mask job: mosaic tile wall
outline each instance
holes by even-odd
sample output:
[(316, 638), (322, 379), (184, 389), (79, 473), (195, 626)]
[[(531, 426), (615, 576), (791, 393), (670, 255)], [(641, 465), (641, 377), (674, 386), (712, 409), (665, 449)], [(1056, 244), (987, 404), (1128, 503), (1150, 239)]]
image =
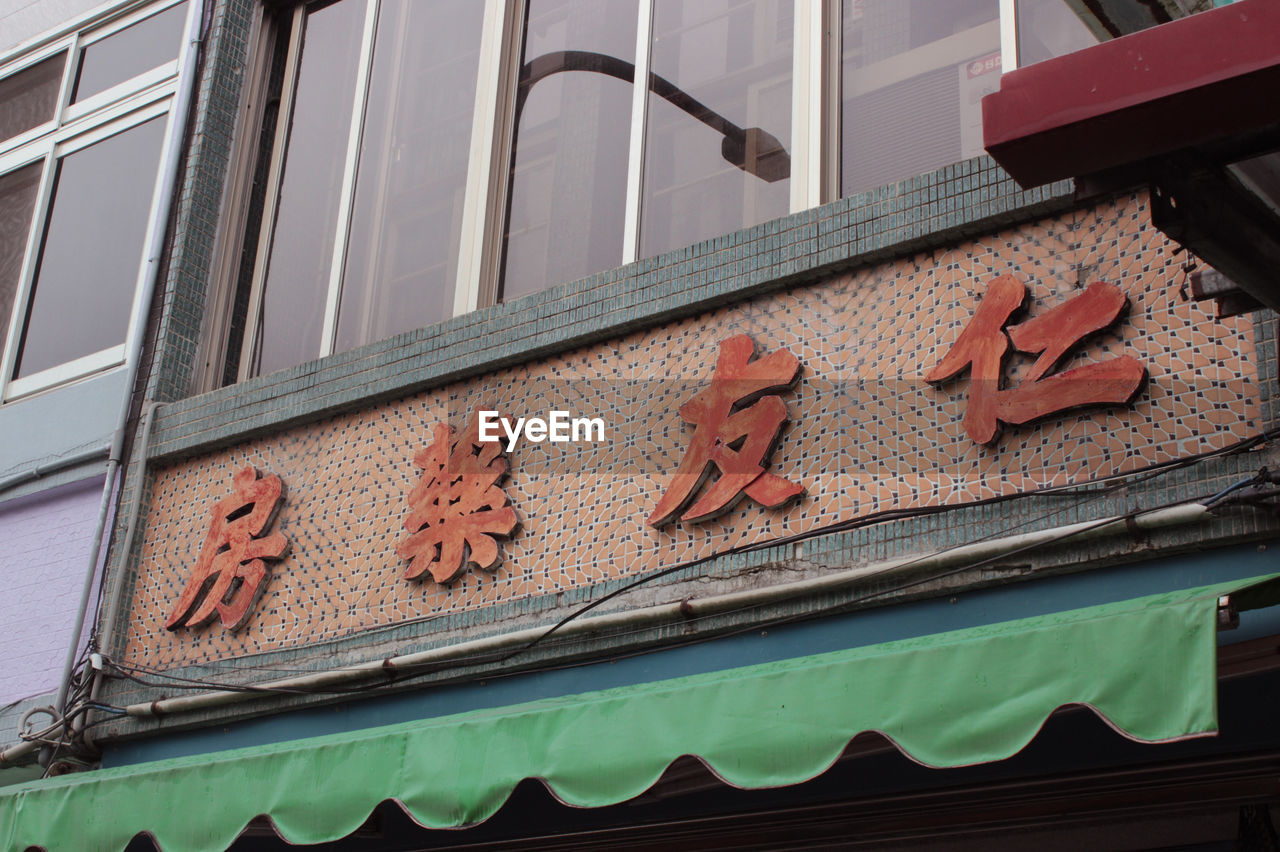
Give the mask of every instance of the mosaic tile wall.
[[(343, 638), (364, 629), (492, 606), (605, 580), (639, 576), (729, 548), (893, 509), (959, 504), (1048, 485), (1081, 481), (1231, 444), (1260, 430), (1252, 320), (1212, 321), (1209, 309), (1179, 298), (1180, 261), (1162, 235), (1148, 227), (1144, 197), (1133, 196), (957, 245), (866, 268), (785, 293), (769, 295), (532, 363), (297, 427), (155, 469), (123, 655), (134, 663), (163, 669)], [(1134, 404), (1007, 429), (996, 445), (980, 448), (964, 433), (965, 379), (934, 388), (921, 378), (954, 342), (992, 276), (1013, 272), (1029, 286), (1028, 316), (1035, 317), (1097, 280), (1116, 284), (1130, 297), (1130, 310), (1117, 327), (1082, 347), (1066, 367), (1128, 353), (1146, 364), (1150, 380)], [(523, 522), (494, 573), (470, 571), (450, 587), (400, 578), (407, 564), (395, 555), (417, 470), (411, 461), (441, 419), (460, 427), (481, 406), (513, 416), (542, 415), (553, 408), (602, 417), (608, 426), (606, 443), (591, 445), (520, 444), (513, 450), (507, 490)], [(676, 410), (709, 382), (720, 341), (739, 333), (751, 334), (761, 355), (785, 346), (800, 358), (804, 370), (795, 390), (784, 393), (791, 419), (773, 456), (773, 471), (805, 486), (807, 496), (792, 508), (767, 512), (748, 500), (710, 524), (655, 530), (644, 524), (692, 434)], [(290, 557), (272, 566), (272, 581), (245, 629), (233, 635), (218, 626), (170, 633), (163, 628), (204, 540), (210, 507), (229, 492), (233, 473), (247, 462), (284, 480), (288, 493), (276, 527), (293, 542)]]

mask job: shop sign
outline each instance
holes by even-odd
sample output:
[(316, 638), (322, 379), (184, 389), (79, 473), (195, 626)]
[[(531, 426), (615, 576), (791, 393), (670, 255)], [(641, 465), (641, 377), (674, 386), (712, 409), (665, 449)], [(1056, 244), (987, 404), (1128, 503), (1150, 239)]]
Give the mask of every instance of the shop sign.
[[(1114, 285), (1100, 282), (1089, 285), (1083, 293), (1034, 318), (1006, 328), (1007, 321), (1026, 299), (1026, 285), (1010, 274), (993, 279), (969, 322), (944, 358), (924, 376), (929, 383), (943, 384), (968, 369), (970, 377), (964, 429), (975, 442), (986, 445), (997, 439), (1000, 423), (1020, 425), (1074, 408), (1128, 402), (1136, 395), (1146, 376), (1146, 367), (1129, 355), (1046, 375), (1088, 336), (1113, 325), (1127, 304), (1127, 297)], [(1016, 387), (1000, 388), (1004, 362), (1011, 346), (1018, 351), (1040, 356)]]
[(285, 558), (290, 542), (277, 531), (263, 537), (264, 530), (272, 524), (283, 496), (283, 485), (279, 477), (272, 475), (262, 477), (249, 465), (233, 476), (233, 494), (217, 502), (211, 511), (209, 531), (192, 572), (175, 608), (164, 625), (168, 630), (205, 625), (218, 615), (224, 628), (235, 630), (244, 625), (257, 599), (264, 590), (268, 576), (265, 561)]
[[(754, 343), (747, 335), (739, 335), (723, 341), (709, 388), (690, 399), (678, 410), (682, 418), (695, 427), (689, 446), (677, 471), (647, 523), (658, 527), (675, 521), (698, 522), (713, 518), (729, 510), (745, 495), (766, 507), (775, 508), (801, 496), (804, 488), (766, 471), (767, 458), (789, 417), (786, 405), (781, 397), (767, 393), (792, 387), (800, 373), (799, 358), (784, 348), (753, 361)], [(712, 466), (718, 470), (719, 477), (694, 501)]]
[(433, 443), (413, 457), (415, 465), (423, 470), (420, 480), (409, 496), (410, 511), (403, 525), (407, 533), (397, 549), (398, 556), (411, 561), (404, 578), (415, 579), (428, 570), (438, 583), (451, 583), (471, 564), (483, 570), (495, 570), (500, 558), (497, 538), (511, 535), (520, 523), (507, 495), (500, 486), (509, 469), (500, 438), (485, 440), (480, 437), (480, 418), (475, 416), (458, 437), (448, 424), (436, 425)]
[[(941, 385), (969, 371), (964, 431), (980, 445), (995, 441), (1001, 424), (1023, 424), (1075, 408), (1129, 402), (1146, 377), (1145, 365), (1127, 355), (1052, 372), (1085, 338), (1114, 324), (1127, 306), (1125, 294), (1112, 284), (1096, 283), (1053, 309), (1014, 325), (1008, 322), (1026, 301), (1027, 287), (1013, 275), (993, 278), (968, 323), (940, 361), (925, 374), (926, 381)], [(741, 334), (722, 341), (709, 385), (680, 406), (679, 417), (693, 427), (684, 455), (647, 521), (650, 526), (703, 522), (721, 515), (747, 496), (763, 507), (777, 508), (801, 497), (804, 487), (768, 471), (769, 457), (789, 418), (787, 404), (778, 393), (792, 387), (802, 373), (799, 359), (784, 347), (757, 358), (752, 338)], [(505, 453), (521, 435), (531, 440), (603, 440), (604, 420), (575, 419), (557, 410), (530, 435), (524, 417), (513, 427), (499, 412), (481, 407), (459, 434), (446, 423), (435, 426), (432, 443), (412, 458), (422, 475), (408, 497), (409, 508), (397, 554), (409, 563), (403, 577), (413, 580), (427, 573), (439, 584), (453, 583), (470, 567), (491, 571), (500, 563), (500, 540), (513, 535), (521, 523), (502, 484), (510, 468)], [(263, 536), (280, 504), (284, 489), (278, 476), (260, 477), (251, 466), (235, 474), (233, 495), (218, 502), (212, 511), (209, 533), (192, 574), (165, 627), (200, 626), (219, 615), (225, 628), (241, 627), (268, 578), (264, 560), (284, 558), (290, 543), (278, 532)], [(1013, 387), (1001, 387), (1010, 350), (1039, 356)]]

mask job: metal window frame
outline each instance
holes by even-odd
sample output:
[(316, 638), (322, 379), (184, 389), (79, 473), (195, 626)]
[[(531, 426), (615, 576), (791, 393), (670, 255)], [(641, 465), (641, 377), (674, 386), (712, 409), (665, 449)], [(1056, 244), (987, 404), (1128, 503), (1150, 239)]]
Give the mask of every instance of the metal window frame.
[[(527, 0), (485, 0), (453, 300), (454, 317), (497, 303), (513, 143), (515, 90), (524, 38), (523, 29)], [(842, 0), (794, 0), (790, 212), (796, 213), (839, 198)], [(351, 112), (319, 349), (315, 358), (334, 353), (360, 149), (381, 0), (368, 0)], [(257, 375), (253, 357), (278, 201), (300, 57), (300, 27), (308, 2), (300, 0), (293, 7), (293, 22), (277, 127), (242, 343), (239, 380)], [(628, 143), (622, 263), (639, 260), (648, 100), (648, 86), (634, 85)], [(654, 0), (637, 0), (635, 80), (647, 80), (650, 67)], [(1001, 45), (1006, 71), (1010, 66), (1010, 46), (1016, 47), (1016, 0), (999, 0)], [(213, 387), (221, 373), (221, 359), (210, 359), (202, 387)], [(234, 290), (234, 263), (223, 263), (224, 291)], [(216, 327), (224, 340), (230, 327), (228, 307)], [(240, 246), (243, 234), (226, 239), (225, 246)], [(274, 42), (263, 39), (260, 50), (271, 50)], [(243, 222), (245, 200), (236, 208)], [(241, 144), (250, 144), (248, 131)]]
[[(491, 223), (505, 193), (505, 181), (490, 177), (502, 171), (493, 164), (502, 162), (503, 147), (495, 140), (505, 137), (515, 99), (506, 93), (513, 78), (508, 67), (513, 20), (519, 20), (522, 3), (503, 0), (485, 0), (478, 64), (478, 80), (474, 104), (454, 298), (454, 315), (468, 312), (493, 299), (489, 285)], [(319, 349), (314, 358), (334, 354), (360, 154), (382, 0), (368, 0), (361, 38), (340, 189)], [(300, 65), (307, 2), (294, 5), (277, 128), (272, 147), (267, 189), (241, 349), (238, 378), (241, 382), (258, 374), (254, 356), (278, 210), (279, 197)], [(230, 325), (224, 322), (222, 332), (224, 337)]]
[[(192, 46), (185, 38), (178, 46), (176, 59), (136, 76), (73, 107), (69, 103), (72, 84), (78, 71), (84, 45), (107, 37), (185, 0), (122, 3), (80, 18), (79, 26), (28, 43), (26, 51), (8, 54), (0, 68), (0, 76), (16, 73), (65, 50), (65, 57), (54, 119), (0, 144), (0, 175), (37, 162), (44, 163), (12, 307), (0, 351), (0, 402), (6, 403), (122, 365), (130, 342), (142, 331), (131, 318), (121, 343), (21, 378), (12, 378), (30, 306), (39, 254), (48, 222), (58, 163), (63, 157), (158, 117), (166, 116), (165, 139), (178, 132), (171, 110), (178, 83), (178, 71)], [(141, 281), (148, 263), (142, 245), (129, 317), (136, 317)], [(159, 185), (159, 162), (149, 208), (148, 227), (154, 222), (165, 189)], [(195, 3), (189, 5), (187, 16), (196, 14)]]

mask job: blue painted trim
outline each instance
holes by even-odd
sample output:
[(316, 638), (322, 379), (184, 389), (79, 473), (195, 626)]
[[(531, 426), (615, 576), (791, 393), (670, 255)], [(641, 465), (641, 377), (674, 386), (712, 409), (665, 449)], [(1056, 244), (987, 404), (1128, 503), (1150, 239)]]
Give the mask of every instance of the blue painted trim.
[[(953, 596), (773, 627), (686, 646), (565, 669), (526, 673), (251, 719), (156, 738), (112, 745), (103, 756), (103, 766), (116, 766), (335, 733), (591, 691), (809, 655), (1085, 607), (1280, 571), (1280, 541), (1262, 546), (1251, 544), (975, 591)], [(1280, 632), (1280, 607), (1243, 613), (1240, 628), (1220, 636), (1224, 645)]]

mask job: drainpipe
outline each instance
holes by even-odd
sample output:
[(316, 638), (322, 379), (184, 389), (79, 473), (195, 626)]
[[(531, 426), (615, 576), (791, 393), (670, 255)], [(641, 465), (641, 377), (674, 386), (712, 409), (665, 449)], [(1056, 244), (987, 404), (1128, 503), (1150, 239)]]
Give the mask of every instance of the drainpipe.
[[(157, 284), (172, 200), (177, 191), (177, 177), (194, 88), (195, 74), (205, 10), (203, 0), (197, 0), (189, 14), (187, 37), (180, 63), (180, 77), (171, 112), (172, 125), (161, 165), (161, 190), (145, 248), (147, 263), (143, 274), (142, 289), (136, 301), (131, 323), (132, 333), (126, 345), (126, 390), (109, 450), (105, 481), (88, 565), (54, 708), (63, 716), (89, 603), (93, 593), (98, 566), (107, 534), (107, 521), (114, 501), (134, 388), (138, 378), (147, 317)], [(0, 764), (10, 756), (11, 749), (0, 753)]]

